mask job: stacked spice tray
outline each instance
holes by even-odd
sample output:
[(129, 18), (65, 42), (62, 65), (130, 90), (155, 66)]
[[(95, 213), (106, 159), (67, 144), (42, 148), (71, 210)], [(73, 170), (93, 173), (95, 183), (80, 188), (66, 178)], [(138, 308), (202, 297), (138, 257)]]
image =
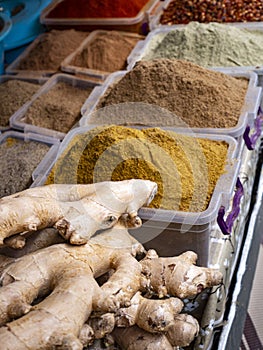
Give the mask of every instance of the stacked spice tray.
[[(135, 124), (144, 124), (161, 126), (160, 120), (156, 119), (157, 121), (153, 119), (143, 122), (141, 118), (141, 113), (146, 109), (149, 117), (152, 111), (152, 114), (158, 112), (158, 107), (147, 104), (144, 105), (139, 103), (137, 109), (136, 104), (116, 104), (117, 108), (115, 110), (113, 106), (108, 106), (101, 109), (102, 110), (97, 109), (100, 102), (110, 88), (118, 83), (127, 73), (127, 71), (120, 71), (110, 74), (109, 76), (102, 85), (95, 88), (81, 109), (82, 116), (79, 123), (82, 126), (96, 124), (106, 124), (113, 123), (127, 125), (134, 123)], [(178, 131), (182, 132), (190, 130), (195, 133), (209, 133), (223, 135), (229, 135), (237, 139), (240, 145), (240, 153), (244, 145), (243, 136), (247, 129), (252, 131), (259, 128), (258, 125), (263, 115), (259, 111), (262, 93), (262, 88), (258, 86), (258, 75), (253, 72), (232, 73), (221, 69), (220, 72), (235, 78), (246, 79), (248, 82), (248, 86), (242, 110), (236, 125), (232, 127), (216, 128), (209, 127), (203, 128), (193, 127), (189, 128), (186, 124), (180, 120), (176, 119), (175, 125)], [(128, 108), (131, 108), (132, 116), (130, 119), (122, 119), (123, 112), (128, 110)], [(174, 115), (160, 108), (159, 113), (165, 113), (170, 117)], [(246, 139), (246, 143), (250, 145), (249, 133)], [(114, 119), (113, 120), (114, 114), (120, 118), (118, 120)], [(134, 119), (134, 115), (138, 118), (138, 120)], [(228, 92), (231, 96), (231, 91)], [(108, 115), (107, 119), (104, 118)]]
[(36, 93), (41, 86), (47, 81), (47, 78), (36, 78), (25, 76), (20, 76), (2, 75), (0, 78), (0, 112), (1, 116), (0, 131), (4, 132), (10, 129), (10, 119), (13, 114)]
[(35, 134), (23, 133), (12, 130), (8, 130), (0, 135), (0, 153), (1, 163), (0, 167), (2, 176), (1, 178), (0, 193), (0, 197), (6, 196), (24, 190), (30, 186), (36, 178), (40, 175), (36, 168), (41, 165), (43, 160), (53, 157), (57, 154), (60, 142), (56, 139)]
[(56, 138), (60, 140), (63, 139), (68, 131), (77, 124), (81, 116), (81, 110), (82, 106), (95, 86), (98, 86), (100, 83), (65, 74), (55, 74), (47, 80), (45, 84), (40, 88), (36, 94), (14, 113), (10, 119), (10, 126), (14, 129), (26, 132), (31, 132)]
[[(211, 143), (216, 147), (226, 147), (223, 152), (219, 151), (220, 157), (224, 152), (225, 158), (222, 166), (218, 159), (218, 166), (224, 168), (224, 172), (220, 176), (218, 172), (218, 179), (215, 184), (206, 189), (211, 197), (206, 209), (202, 211), (191, 211), (142, 208), (139, 214), (144, 222), (141, 228), (130, 231), (147, 249), (152, 248), (156, 249), (161, 256), (170, 256), (179, 254), (186, 250), (193, 250), (197, 252), (200, 264), (207, 265), (209, 256), (209, 240), (211, 228), (219, 215), (219, 210), (228, 209), (231, 195), (235, 189), (240, 163), (236, 158), (238, 143), (232, 136), (224, 135), (200, 134), (196, 136), (190, 133), (180, 134), (164, 128), (156, 128), (157, 132), (174, 137), (190, 142), (194, 155), (189, 158), (190, 163), (197, 159), (198, 149), (196, 137), (200, 138), (204, 144)], [(118, 168), (117, 164), (110, 164), (115, 158), (118, 164), (118, 156), (114, 156), (114, 146), (107, 145), (108, 140), (101, 140), (100, 137), (107, 137), (108, 132), (112, 141), (113, 135), (123, 135), (126, 131), (115, 125), (112, 129), (102, 126), (89, 126), (72, 129), (66, 136), (62, 142), (57, 156), (47, 162), (49, 167), (38, 169), (38, 173), (45, 174), (37, 178), (32, 186), (36, 186), (53, 183), (89, 183), (109, 180), (113, 172)], [(177, 181), (169, 180), (175, 178), (171, 175), (164, 186), (165, 197), (168, 193), (175, 193), (171, 197), (164, 199), (167, 206), (171, 205), (175, 208), (179, 208), (178, 199), (180, 202), (181, 191), (172, 187), (177, 186)], [(154, 157), (155, 161), (164, 162), (163, 164), (155, 165), (161, 169), (174, 162), (168, 159), (164, 149), (161, 157)], [(205, 189), (201, 196), (195, 193), (195, 200), (198, 208), (203, 207)], [(136, 142), (139, 140), (134, 138), (130, 145), (132, 152), (141, 152), (145, 146), (139, 145), (132, 146), (132, 142)], [(96, 139), (106, 148), (101, 156), (96, 146)], [(147, 128), (132, 127), (132, 132), (147, 132)], [(125, 178), (125, 170), (118, 175), (118, 181)], [(133, 154), (132, 158), (143, 159), (143, 156)], [(203, 175), (200, 181), (202, 186), (206, 186)], [(93, 150), (91, 145), (95, 145), (97, 155), (93, 155)], [(220, 218), (219, 224), (224, 226), (224, 219)], [(116, 141), (116, 145), (123, 145), (125, 149), (125, 144)], [(213, 153), (213, 170), (216, 166)], [(151, 152), (155, 152), (156, 148), (150, 146)], [(124, 157), (126, 157), (129, 151), (125, 150)], [(106, 161), (106, 167), (100, 165)], [(175, 177), (179, 174), (175, 168)], [(162, 146), (156, 149), (162, 150)], [(151, 134), (149, 138), (151, 145)], [(178, 186), (181, 187), (180, 180)]]
[[(148, 32), (149, 22), (148, 17), (148, 13), (160, 0), (145, 0), (137, 1), (133, 4), (124, 0), (115, 4), (111, 1), (107, 1), (103, 3), (96, 4), (86, 0), (79, 3), (77, 8), (74, 0), (68, 1), (60, 0), (56, 0), (44, 9), (40, 17), (40, 22), (48, 28), (54, 28), (59, 29), (72, 28), (90, 31), (100, 29), (126, 31), (144, 34)], [(99, 17), (89, 16), (90, 13), (96, 11)], [(109, 12), (113, 14), (110, 18)]]
[[(232, 72), (254, 71), (262, 76), (263, 72), (263, 62), (262, 57), (263, 51), (262, 47), (263, 43), (263, 22), (243, 23), (218, 23), (214, 22), (208, 23), (191, 22), (187, 24), (169, 25), (160, 25), (153, 28), (146, 38), (147, 42), (143, 46), (145, 53), (141, 53), (142, 49), (139, 45), (131, 54), (133, 58), (129, 59), (133, 62), (137, 55), (141, 55), (150, 57), (158, 54), (159, 44), (162, 48), (162, 58), (167, 55), (182, 59), (186, 59), (198, 64), (213, 68), (222, 67)], [(165, 35), (170, 32), (174, 33), (174, 35), (170, 34), (161, 45)], [(195, 39), (195, 45), (191, 45), (190, 39)], [(173, 49), (166, 48), (167, 45), (173, 45)], [(182, 31), (182, 36), (179, 35)]]
[[(144, 36), (134, 33), (119, 31), (93, 30), (89, 35), (80, 45), (77, 49), (64, 59), (61, 65), (61, 70), (67, 73), (75, 74), (79, 76), (82, 75), (97, 79), (104, 80), (112, 72), (127, 68), (127, 59), (133, 48), (139, 40), (143, 40)], [(92, 49), (95, 50), (94, 54), (96, 56), (89, 58), (89, 53), (92, 57)], [(101, 63), (97, 56), (99, 50), (100, 51)], [(123, 46), (120, 53), (119, 51), (120, 47), (123, 40)], [(110, 48), (111, 53), (107, 52)]]

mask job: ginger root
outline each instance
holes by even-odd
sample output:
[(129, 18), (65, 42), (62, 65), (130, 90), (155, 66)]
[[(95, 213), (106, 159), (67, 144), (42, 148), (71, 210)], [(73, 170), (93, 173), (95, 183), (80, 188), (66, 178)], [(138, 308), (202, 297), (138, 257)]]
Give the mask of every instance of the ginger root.
[(188, 251), (176, 257), (160, 258), (154, 250), (149, 250), (145, 258), (140, 263), (142, 267), (142, 288), (150, 294), (154, 294), (161, 298), (168, 296), (176, 296), (182, 299), (194, 297), (205, 289), (222, 283), (222, 275), (220, 271), (204, 267), (195, 266), (197, 259), (197, 254), (191, 251)]
[[(12, 196), (1, 198), (0, 203), (1, 216), (0, 223), (0, 242), (3, 246), (0, 250), (0, 295), (0, 335), (2, 349), (36, 350), (63, 349), (80, 350), (106, 336), (112, 336), (122, 349), (132, 350), (171, 349), (177, 346), (188, 346), (197, 335), (199, 328), (197, 320), (190, 315), (182, 313), (184, 298), (194, 297), (204, 289), (221, 284), (223, 275), (217, 270), (196, 266), (197, 256), (194, 252), (188, 251), (177, 257), (162, 258), (153, 250), (145, 251), (144, 247), (129, 234), (127, 228), (138, 225), (138, 209), (143, 205), (149, 203), (156, 191), (156, 183), (141, 180), (130, 180), (124, 183), (101, 183), (88, 188), (81, 185), (53, 185), (30, 189)], [(30, 242), (16, 254), (3, 244), (8, 240), (18, 245), (21, 234)], [(79, 243), (75, 245), (58, 242), (52, 235), (58, 231), (72, 243)], [(109, 217), (109, 213), (117, 219), (116, 223), (111, 220), (103, 227), (105, 217)], [(24, 231), (34, 231), (44, 227), (50, 227), (39, 231), (37, 236)], [(86, 212), (98, 213), (98, 217), (90, 219)], [(98, 228), (110, 227), (97, 235), (93, 235)], [(87, 204), (91, 202), (95, 203), (91, 210)], [(105, 195), (110, 205), (105, 206)], [(136, 198), (137, 190), (140, 195)]]
[[(167, 258), (158, 258), (156, 253), (150, 252), (150, 256), (154, 256), (155, 263), (149, 264), (149, 256), (139, 261), (134, 256), (142, 253), (142, 246), (131, 239), (127, 229), (118, 226), (90, 239), (86, 245), (75, 246), (62, 243), (38, 250), (16, 259), (4, 267), (1, 274), (0, 303), (0, 332), (1, 344), (4, 349), (13, 349), (28, 350), (61, 348), (62, 349), (81, 349), (96, 339), (110, 332), (117, 340), (119, 335), (124, 333), (119, 341), (120, 345), (126, 341), (123, 349), (156, 349), (157, 344), (161, 349), (171, 349), (175, 346), (189, 344), (197, 334), (199, 327), (197, 321), (189, 315), (181, 314), (182, 301), (172, 297), (163, 300), (153, 299), (148, 299), (140, 294), (145, 291), (145, 270), (147, 265), (148, 278), (156, 273), (156, 267), (169, 265), (172, 258), (178, 265), (181, 257)], [(173, 275), (174, 281), (168, 279), (165, 284), (170, 293), (174, 289), (169, 287), (169, 283), (184, 286), (185, 280), (181, 277), (187, 275), (187, 271), (192, 271), (192, 266), (187, 260), (184, 274)], [(109, 279), (101, 286), (97, 283), (96, 279), (112, 269)], [(202, 267), (195, 267), (196, 279), (201, 274), (213, 275), (209, 269), (203, 271)], [(120, 319), (125, 317), (125, 312), (133, 321), (127, 320), (125, 327), (121, 327)], [(110, 239), (121, 236), (122, 246)], [(159, 290), (155, 280), (149, 290)], [(208, 282), (208, 286), (217, 285), (219, 279)], [(105, 313), (109, 315), (101, 317), (99, 322), (95, 318)], [(191, 251), (184, 255), (194, 255)]]
[[(31, 188), (9, 196), (0, 199), (0, 247), (7, 244), (15, 248), (22, 248), (25, 243), (24, 234), (29, 231), (36, 231), (48, 227), (55, 227), (62, 236), (73, 244), (85, 244), (94, 233), (98, 230), (112, 228), (120, 219), (128, 228), (141, 226), (141, 219), (137, 216), (139, 208), (150, 203), (157, 191), (157, 184), (151, 181), (136, 179), (113, 182), (109, 181), (86, 185), (71, 185), (57, 184)], [(16, 234), (20, 234), (15, 237), (11, 237)]]

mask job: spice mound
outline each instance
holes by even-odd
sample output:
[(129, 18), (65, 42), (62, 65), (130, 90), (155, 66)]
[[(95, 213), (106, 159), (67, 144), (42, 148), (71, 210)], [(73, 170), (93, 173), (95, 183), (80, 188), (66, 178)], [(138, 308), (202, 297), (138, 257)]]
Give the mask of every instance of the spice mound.
[(122, 17), (124, 18), (135, 17), (139, 12), (142, 8), (149, 0), (135, 0), (131, 1), (123, 0), (105, 0), (101, 1), (85, 0), (78, 0), (77, 5), (75, 0), (63, 0), (58, 3), (50, 12), (46, 18), (111, 18), (118, 18)]
[(125, 69), (127, 65), (127, 58), (135, 45), (139, 41), (139, 36), (138, 38), (123, 34), (119, 32), (115, 31), (106, 31), (102, 32), (98, 32), (90, 43), (89, 42), (85, 48), (79, 53), (71, 63), (73, 66), (81, 67), (109, 72), (113, 72), (119, 70)]
[(150, 206), (164, 209), (197, 212), (205, 210), (208, 206), (215, 187), (219, 178), (225, 171), (228, 147), (227, 142), (199, 138), (178, 134), (173, 131), (167, 131), (157, 128), (136, 129), (122, 126), (112, 125), (108, 126), (99, 126), (83, 133), (75, 134), (54, 165), (47, 179), (46, 184), (57, 183), (75, 183), (86, 184), (104, 181), (118, 181), (135, 178), (152, 180), (158, 184), (158, 192)]
[[(161, 114), (158, 121), (160, 126), (166, 125), (173, 126), (178, 125), (178, 117), (190, 127), (211, 128), (226, 128), (233, 127), (238, 123), (242, 109), (245, 103), (245, 98), (248, 87), (248, 80), (235, 78), (219, 72), (210, 70), (190, 62), (182, 60), (170, 59), (158, 59), (149, 61), (139, 61), (133, 69), (129, 71), (119, 80), (110, 86), (98, 102), (97, 109), (107, 106), (127, 102), (143, 102), (161, 107), (173, 113), (175, 118), (162, 118)], [(112, 123), (116, 123), (113, 118)]]
[(49, 32), (44, 33), (40, 37), (36, 39), (32, 48), (27, 55), (23, 58), (21, 60), (16, 68), (16, 69), (21, 70), (51, 70), (58, 71), (63, 60), (78, 47), (83, 40), (88, 36), (88, 32), (77, 31), (73, 29), (65, 30), (56, 30), (54, 29)]
[(15, 79), (11, 79), (4, 82), (0, 84), (0, 126), (5, 127), (9, 126), (9, 118), (24, 104), (29, 101), (33, 94), (37, 92), (40, 87), (40, 85), (26, 81), (19, 80)]
[(32, 103), (27, 110), (23, 118), (23, 122), (34, 125), (36, 126), (54, 130), (65, 133), (69, 131), (72, 126), (78, 121), (81, 116), (81, 107), (91, 92), (93, 88), (80, 88), (61, 81), (56, 83), (50, 90), (42, 94), (36, 99)]
[(217, 1), (205, 0), (200, 1), (198, 0), (172, 0), (164, 10), (160, 18), (160, 23), (164, 25), (179, 24), (186, 24), (191, 21), (206, 22), (244, 22), (263, 21), (263, 7), (262, 0), (253, 0), (249, 1), (245, 0), (215, 0)]
[(244, 29), (233, 26), (228, 26), (218, 23), (211, 23), (207, 24), (195, 22), (192, 22), (182, 28), (169, 31), (164, 36), (164, 33), (157, 34), (151, 39), (144, 55), (143, 59), (169, 58), (184, 59), (200, 65), (204, 67), (213, 66), (255, 66), (263, 64), (263, 32)]
[(1, 158), (0, 167), (1, 178), (0, 185), (0, 198), (6, 196), (7, 196), (26, 189), (32, 184), (32, 174), (34, 170), (51, 147), (44, 143), (33, 141), (25, 141), (11, 137), (6, 139), (6, 141), (0, 144), (0, 160)]

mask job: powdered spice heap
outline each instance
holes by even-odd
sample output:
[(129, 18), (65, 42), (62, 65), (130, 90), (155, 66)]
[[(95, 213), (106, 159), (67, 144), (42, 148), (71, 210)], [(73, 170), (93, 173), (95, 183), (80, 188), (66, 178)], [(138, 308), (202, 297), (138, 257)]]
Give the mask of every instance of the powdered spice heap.
[(221, 66), (255, 66), (263, 64), (263, 33), (259, 31), (254, 31), (218, 23), (211, 23), (207, 24), (195, 22), (192, 22), (182, 28), (169, 31), (165, 35), (162, 33), (153, 36), (148, 46), (143, 58), (144, 60), (160, 58), (173, 58), (186, 60), (200, 65), (204, 67)]
[[(130, 71), (125, 74), (121, 79), (111, 86), (101, 98), (96, 109), (115, 104), (126, 102), (143, 102), (159, 106), (173, 113), (177, 124), (176, 116), (182, 119), (189, 127), (212, 128), (225, 128), (234, 127), (238, 121), (240, 116), (248, 86), (248, 79), (238, 79), (225, 74), (207, 69), (187, 61), (171, 59), (157, 59), (150, 61), (141, 61)], [(173, 126), (173, 120), (164, 118), (160, 115), (159, 125), (166, 125)]]
[(94, 38), (75, 58), (71, 63), (73, 65), (86, 68), (104, 71), (109, 72), (113, 72), (119, 70), (125, 69), (127, 65), (127, 58), (130, 53), (137, 42), (138, 42), (139, 38), (131, 37), (120, 33), (116, 31), (106, 31), (104, 32), (98, 32)]
[(72, 126), (78, 121), (81, 116), (81, 107), (89, 95), (93, 88), (79, 88), (64, 82), (58, 82), (47, 92), (39, 96), (28, 108), (23, 118), (23, 122), (31, 124), (36, 126), (54, 130), (65, 133), (69, 131)]
[(11, 79), (4, 82), (0, 84), (0, 125), (3, 127), (7, 127), (9, 124), (9, 118), (25, 103), (30, 100), (33, 94), (37, 92), (40, 87), (40, 85), (33, 83), (25, 81), (15, 79)]
[(46, 144), (41, 142), (29, 141), (26, 142), (22, 140), (10, 137), (6, 139), (7, 140), (0, 145), (0, 160), (1, 158), (0, 167), (1, 178), (0, 185), (0, 198), (27, 189), (32, 183), (32, 173), (51, 147)]
[(220, 175), (224, 172), (228, 146), (225, 142), (215, 141), (207, 139), (198, 139), (162, 130), (158, 128), (149, 128), (141, 130), (112, 125), (107, 127), (97, 127), (85, 133), (76, 135), (56, 162), (45, 184), (56, 183), (78, 183), (83, 184), (104, 181), (117, 181), (134, 178), (147, 179), (158, 183), (158, 192), (153, 201), (151, 207), (167, 209), (198, 212), (206, 209)]
[(37, 44), (30, 50), (29, 54), (20, 61), (19, 66), (15, 69), (24, 70), (59, 70), (61, 64), (65, 57), (66, 57), (76, 49), (84, 39), (88, 36), (88, 32), (77, 31), (73, 29), (67, 30), (54, 30), (54, 29), (49, 32), (42, 34), (41, 39), (36, 38)]

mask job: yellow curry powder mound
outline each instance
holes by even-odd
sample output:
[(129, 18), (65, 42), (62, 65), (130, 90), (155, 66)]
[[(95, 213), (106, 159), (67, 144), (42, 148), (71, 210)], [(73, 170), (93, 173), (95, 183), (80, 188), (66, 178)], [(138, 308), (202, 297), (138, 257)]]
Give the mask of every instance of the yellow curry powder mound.
[(122, 126), (111, 125), (107, 126), (100, 126), (73, 137), (54, 165), (47, 179), (46, 184), (57, 183), (73, 183), (86, 184), (104, 181), (117, 181), (134, 178), (147, 179), (158, 183), (158, 192), (150, 205), (151, 207), (164, 209), (197, 212), (205, 210), (208, 206), (216, 184), (220, 176), (225, 172), (228, 144), (223, 141), (217, 141), (178, 134), (173, 131), (156, 128), (135, 129)]

